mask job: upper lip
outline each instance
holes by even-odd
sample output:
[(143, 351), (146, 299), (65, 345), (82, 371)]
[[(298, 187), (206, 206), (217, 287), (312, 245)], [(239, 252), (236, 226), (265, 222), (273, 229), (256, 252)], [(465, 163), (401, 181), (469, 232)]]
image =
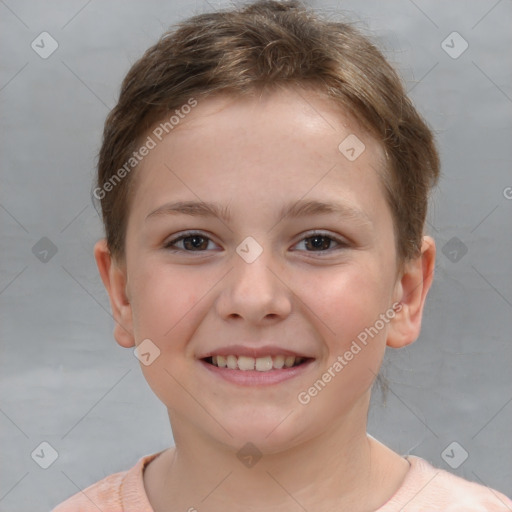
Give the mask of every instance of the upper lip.
[(231, 345), (219, 348), (213, 349), (198, 356), (198, 359), (202, 359), (217, 355), (225, 356), (226, 357), (230, 355), (251, 357), (254, 358), (258, 358), (268, 356), (276, 356), (280, 355), (310, 358), (310, 356), (294, 351), (275, 346), (266, 345), (268, 346), (251, 347), (244, 345)]

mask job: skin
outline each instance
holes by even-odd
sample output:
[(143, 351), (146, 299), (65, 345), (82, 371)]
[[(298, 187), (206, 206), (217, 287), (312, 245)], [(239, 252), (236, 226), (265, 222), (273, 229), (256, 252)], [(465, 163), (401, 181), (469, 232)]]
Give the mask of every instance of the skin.
[[(136, 171), (137, 187), (129, 212), (124, 261), (113, 260), (103, 239), (95, 245), (95, 257), (116, 321), (114, 336), (121, 346), (131, 348), (148, 338), (160, 349), (160, 355), (150, 366), (140, 365), (147, 382), (168, 410), (175, 444), (147, 466), (143, 482), (155, 512), (170, 510), (262, 510), (296, 511), (299, 503), (307, 510), (324, 511), (336, 509), (360, 512), (378, 509), (396, 492), (410, 467), (407, 461), (365, 433), (371, 386), (380, 368), (386, 345), (397, 348), (410, 344), (419, 336), (425, 299), (433, 277), (435, 246), (431, 237), (424, 237), (420, 256), (409, 261), (398, 271), (392, 216), (379, 175), (382, 171), (383, 151), (379, 144), (331, 103), (311, 90), (286, 89), (243, 99), (220, 96), (203, 101), (145, 157)], [(275, 344), (316, 358), (304, 374), (274, 386), (243, 387), (215, 378), (197, 360), (198, 355), (222, 346), (247, 343), (253, 346)], [(312, 386), (357, 337), (396, 302), (401, 302), (400, 312), (306, 405), (299, 403), (297, 395)], [(178, 200), (215, 201), (230, 209), (231, 220), (184, 215), (147, 215), (165, 203)], [(301, 199), (339, 202), (362, 213), (357, 217), (332, 213), (295, 218), (278, 216), (282, 207)], [(337, 148), (348, 134), (356, 134), (367, 149), (352, 163)], [(254, 262), (248, 264), (235, 250), (250, 235), (264, 250)], [(248, 441), (254, 444), (263, 456), (252, 468), (245, 467), (235, 455)], [(191, 243), (177, 242), (178, 253), (163, 246), (187, 230), (201, 231), (200, 252)], [(324, 236), (342, 239), (343, 245), (321, 238), (327, 248), (315, 250), (311, 230), (321, 230)]]

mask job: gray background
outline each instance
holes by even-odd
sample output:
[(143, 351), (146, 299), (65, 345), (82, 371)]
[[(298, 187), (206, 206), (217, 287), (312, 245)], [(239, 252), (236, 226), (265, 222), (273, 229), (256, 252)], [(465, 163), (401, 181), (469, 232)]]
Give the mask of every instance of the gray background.
[[(0, 222), (2, 227), (0, 269), (1, 334), (0, 469), (0, 511), (47, 511), (64, 499), (109, 474), (132, 467), (141, 456), (161, 450), (173, 443), (166, 411), (145, 382), (132, 351), (120, 348), (113, 339), (109, 304), (93, 259), (93, 243), (102, 236), (100, 222), (89, 197), (104, 118), (115, 103), (121, 80), (133, 62), (171, 24), (187, 16), (227, 4), (202, 1), (28, 1), (0, 0), (1, 76), (0, 80), (1, 144)], [(511, 47), (512, 5), (510, 1), (374, 1), (316, 1), (311, 6), (330, 12), (343, 11), (363, 29), (373, 32), (390, 60), (398, 67), (417, 106), (437, 133), (445, 174), (433, 200), (428, 230), (439, 243), (436, 279), (428, 301), (421, 339), (406, 349), (389, 351), (382, 371), (389, 381), (388, 394), (374, 393), (368, 431), (397, 452), (421, 456), (440, 467), (512, 495), (512, 378), (511, 200), (505, 196), (511, 186), (512, 128)], [(60, 45), (55, 53), (43, 60), (30, 46), (42, 31), (48, 31)], [(43, 440), (53, 445), (59, 456), (45, 471), (30, 456)], [(440, 43), (455, 30), (470, 44), (458, 59), (446, 54)], [(43, 237), (49, 238), (58, 250), (46, 263), (35, 257), (32, 247)], [(455, 460), (466, 450), (470, 457), (456, 469), (451, 468), (440, 454), (453, 441), (460, 443), (453, 452)], [(460, 50), (460, 41), (449, 44)]]

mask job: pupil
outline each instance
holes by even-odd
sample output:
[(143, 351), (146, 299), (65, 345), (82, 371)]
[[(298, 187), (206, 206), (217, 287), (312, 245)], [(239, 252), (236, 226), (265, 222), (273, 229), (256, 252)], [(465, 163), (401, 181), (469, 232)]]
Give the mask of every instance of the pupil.
[(204, 243), (204, 237), (200, 236), (189, 236), (185, 241), (185, 245), (187, 244), (187, 240), (193, 247), (194, 248), (200, 248)]
[(330, 241), (327, 237), (320, 235), (318, 235), (316, 236), (311, 237), (313, 247), (318, 249), (319, 248), (329, 249)]

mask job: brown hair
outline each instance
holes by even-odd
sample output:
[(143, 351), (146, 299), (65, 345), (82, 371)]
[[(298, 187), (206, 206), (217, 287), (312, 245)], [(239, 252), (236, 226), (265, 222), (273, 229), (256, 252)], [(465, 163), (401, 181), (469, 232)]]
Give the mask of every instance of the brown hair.
[(141, 143), (141, 139), (154, 124), (195, 98), (203, 99), (215, 93), (225, 93), (240, 96), (269, 88), (287, 86), (311, 87), (324, 94), (343, 109), (380, 142), (386, 155), (387, 168), (382, 175), (388, 201), (394, 220), (398, 263), (419, 254), (430, 191), (439, 178), (439, 159), (432, 133), (409, 99), (397, 74), (381, 53), (369, 39), (349, 24), (321, 18), (298, 1), (283, 1), (261, 0), (239, 8), (194, 16), (180, 23), (171, 31), (165, 33), (130, 69), (122, 84), (119, 100), (106, 119), (98, 163), (98, 173), (94, 197), (100, 200), (108, 247), (113, 257), (123, 262), (126, 226), (134, 180), (126, 163), (130, 161), (136, 168), (134, 155)]

